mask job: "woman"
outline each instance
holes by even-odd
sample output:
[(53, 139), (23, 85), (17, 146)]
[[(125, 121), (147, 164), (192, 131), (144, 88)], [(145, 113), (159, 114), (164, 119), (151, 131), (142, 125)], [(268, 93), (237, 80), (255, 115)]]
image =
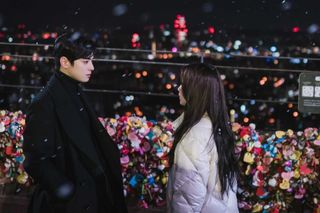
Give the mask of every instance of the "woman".
[(181, 85), (179, 88), (179, 94), (180, 104), (184, 106), (184, 112), (174, 123), (174, 127), (176, 128), (174, 146), (171, 152), (171, 167), (167, 193), (168, 213), (190, 213), (196, 212), (207, 213), (238, 212), (236, 193), (236, 179), (238, 172), (238, 164), (234, 152), (235, 143), (229, 120), (225, 99), (223, 86), (218, 71), (212, 66), (204, 64), (192, 64), (185, 67), (181, 70)]

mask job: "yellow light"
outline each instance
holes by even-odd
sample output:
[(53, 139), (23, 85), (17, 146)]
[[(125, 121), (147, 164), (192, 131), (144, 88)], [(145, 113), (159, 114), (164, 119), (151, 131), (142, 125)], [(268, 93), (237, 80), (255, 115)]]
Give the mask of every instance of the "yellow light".
[(136, 114), (136, 115), (141, 117), (143, 114), (141, 111), (137, 111)]
[(275, 119), (273, 118), (271, 118), (267, 121), (271, 124), (274, 124), (275, 123)]
[(140, 74), (139, 72), (135, 74), (135, 76), (137, 79), (141, 78), (141, 72)]
[(263, 80), (260, 80), (259, 84), (262, 86), (267, 82)]
[(199, 53), (200, 51), (200, 49), (196, 47), (194, 47), (190, 50), (195, 53)]
[(274, 83), (274, 87), (276, 88), (281, 86), (285, 81), (285, 80), (286, 79), (282, 78), (278, 80)]
[(231, 110), (230, 111), (230, 122), (235, 122), (235, 110), (233, 109)]
[(233, 83), (230, 83), (228, 86), (229, 89), (232, 90), (236, 87), (235, 86)]
[(148, 74), (148, 72), (147, 71), (143, 71), (142, 74), (145, 78)]
[(176, 75), (174, 74), (170, 74), (170, 78), (171, 80), (175, 80), (176, 79)]
[(169, 84), (165, 84), (167, 85), (165, 86), (167, 90), (170, 90), (172, 87), (172, 85), (168, 83)]

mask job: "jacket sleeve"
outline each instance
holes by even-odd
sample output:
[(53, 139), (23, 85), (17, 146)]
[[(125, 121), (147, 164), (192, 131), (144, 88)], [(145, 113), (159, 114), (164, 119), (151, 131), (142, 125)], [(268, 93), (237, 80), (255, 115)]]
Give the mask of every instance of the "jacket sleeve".
[(210, 167), (210, 156), (207, 145), (207, 141), (201, 141), (202, 139), (198, 137), (194, 137), (191, 135), (187, 135), (181, 142), (180, 158), (180, 162), (177, 162), (176, 182), (179, 189), (175, 189), (180, 195), (188, 204), (188, 206), (192, 208), (192, 212), (200, 212), (203, 206), (206, 199), (207, 189)]
[(63, 173), (58, 170), (53, 161), (57, 156), (57, 152), (62, 148), (56, 146), (55, 123), (53, 107), (48, 102), (42, 103), (39, 101), (32, 103), (28, 110), (26, 120), (26, 127), (24, 133), (24, 142), (23, 147), (25, 156), (24, 167), (28, 174), (33, 178), (35, 182), (40, 184), (54, 199), (63, 200), (68, 200), (73, 195), (74, 187), (73, 183), (68, 180)]

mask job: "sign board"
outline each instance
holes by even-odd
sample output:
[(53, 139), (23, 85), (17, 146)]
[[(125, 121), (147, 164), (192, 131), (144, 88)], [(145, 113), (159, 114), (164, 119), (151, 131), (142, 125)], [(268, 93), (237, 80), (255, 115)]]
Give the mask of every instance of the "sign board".
[(313, 73), (301, 73), (299, 77), (299, 90), (298, 105), (298, 109), (300, 112), (311, 113), (320, 113), (320, 72), (317, 72)]

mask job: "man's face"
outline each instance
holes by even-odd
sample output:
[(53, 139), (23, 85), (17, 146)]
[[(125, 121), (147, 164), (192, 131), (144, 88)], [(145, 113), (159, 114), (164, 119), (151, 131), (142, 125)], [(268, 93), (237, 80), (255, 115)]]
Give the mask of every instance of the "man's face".
[(70, 77), (79, 82), (84, 83), (89, 81), (91, 76), (94, 69), (94, 67), (92, 61), (93, 58), (87, 59), (86, 59), (81, 58), (74, 61), (73, 65), (68, 66), (68, 68), (64, 70), (64, 73), (68, 75)]

